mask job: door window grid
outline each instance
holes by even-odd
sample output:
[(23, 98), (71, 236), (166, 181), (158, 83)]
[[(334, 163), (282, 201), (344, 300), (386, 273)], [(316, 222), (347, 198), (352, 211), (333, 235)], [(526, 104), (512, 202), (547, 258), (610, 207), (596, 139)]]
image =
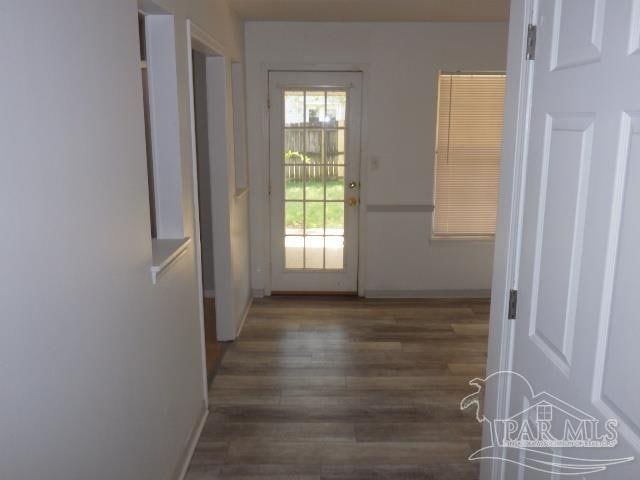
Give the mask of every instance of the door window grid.
[(343, 90), (290, 90), (284, 92), (284, 153), (283, 157), (285, 205), (284, 214), (285, 270), (342, 270), (344, 266), (344, 193), (347, 93)]

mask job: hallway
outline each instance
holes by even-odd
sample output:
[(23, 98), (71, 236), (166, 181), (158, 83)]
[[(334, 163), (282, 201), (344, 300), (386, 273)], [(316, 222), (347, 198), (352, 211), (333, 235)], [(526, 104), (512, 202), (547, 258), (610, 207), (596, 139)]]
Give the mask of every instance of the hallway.
[(211, 479), (364, 479), (385, 478), (455, 480), (477, 479), (478, 466), (466, 460), (469, 454), (479, 447), (481, 428), (471, 411), (460, 412), (459, 401), (473, 389), (467, 384), (471, 378), (484, 375), (486, 358), (489, 300), (365, 300), (353, 298), (319, 298), (273, 297), (255, 302), (239, 339), (229, 346), (210, 389), (210, 413), (187, 475), (188, 480)]

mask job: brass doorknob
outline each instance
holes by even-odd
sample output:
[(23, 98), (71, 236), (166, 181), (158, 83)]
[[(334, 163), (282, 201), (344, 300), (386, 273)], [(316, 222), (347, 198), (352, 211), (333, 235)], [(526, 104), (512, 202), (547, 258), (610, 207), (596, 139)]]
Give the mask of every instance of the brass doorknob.
[(358, 202), (357, 198), (355, 197), (349, 197), (348, 201), (348, 205), (351, 206), (355, 206)]

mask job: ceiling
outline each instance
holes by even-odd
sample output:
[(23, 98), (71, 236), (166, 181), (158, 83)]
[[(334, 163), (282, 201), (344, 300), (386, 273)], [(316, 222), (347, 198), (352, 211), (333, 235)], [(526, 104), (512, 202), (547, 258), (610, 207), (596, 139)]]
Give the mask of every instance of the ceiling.
[(334, 21), (355, 22), (378, 21), (507, 21), (509, 12), (509, 0), (230, 0), (231, 6), (243, 20), (284, 21)]

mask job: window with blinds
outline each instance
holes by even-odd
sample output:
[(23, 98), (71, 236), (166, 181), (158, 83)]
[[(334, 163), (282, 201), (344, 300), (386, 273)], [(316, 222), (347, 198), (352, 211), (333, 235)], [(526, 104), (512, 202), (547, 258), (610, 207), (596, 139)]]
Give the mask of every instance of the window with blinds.
[(503, 110), (505, 83), (505, 74), (440, 73), (439, 80), (438, 122), (435, 169), (435, 202), (433, 228), (433, 237), (492, 237), (495, 233), (503, 123)]

